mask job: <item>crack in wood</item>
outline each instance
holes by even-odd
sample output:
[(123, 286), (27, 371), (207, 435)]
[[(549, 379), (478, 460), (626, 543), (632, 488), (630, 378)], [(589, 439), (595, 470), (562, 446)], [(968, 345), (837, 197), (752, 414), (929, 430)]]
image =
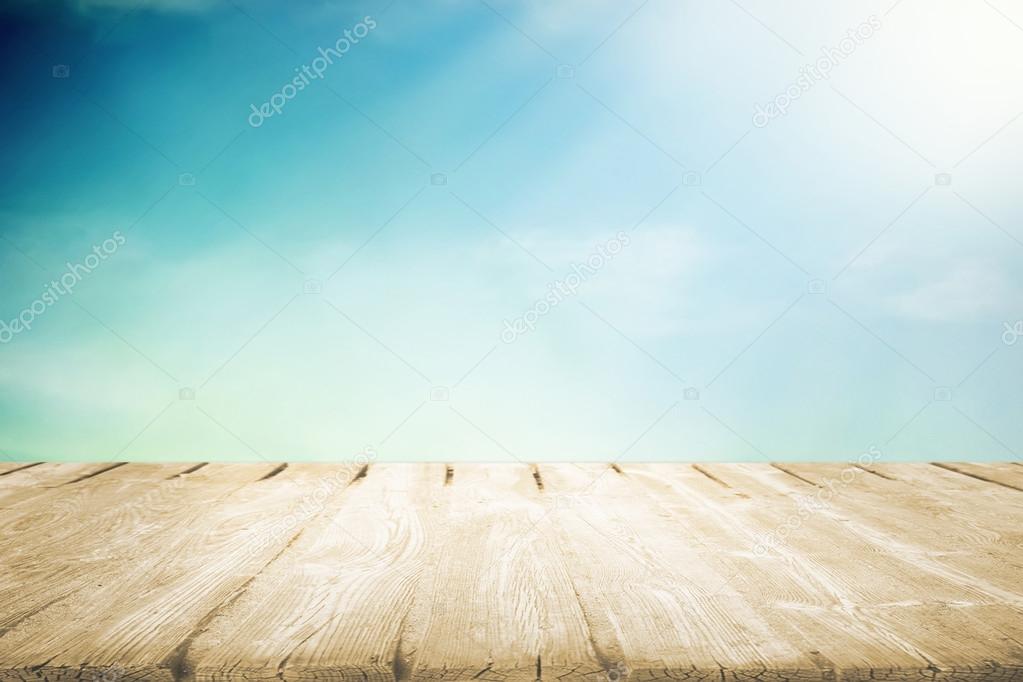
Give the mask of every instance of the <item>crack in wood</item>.
[(76, 478), (61, 485), (61, 487), (78, 483), (95, 477), (117, 468), (121, 467), (127, 464), (127, 462), (119, 462), (104, 467), (98, 470)]
[(865, 472), (889, 481), (898, 481), (899, 479), (878, 471), (872, 468), (866, 467), (855, 463), (854, 467), (859, 469)]
[(192, 466), (180, 472), (174, 474), (166, 478), (165, 480), (171, 480), (182, 477), (186, 476), (199, 470), (208, 465), (208, 463), (204, 462)]
[(35, 462), (22, 466), (0, 473), (0, 477), (6, 476), (14, 473), (35, 467), (40, 466), (44, 462)]
[(196, 638), (204, 632), (216, 617), (239, 599), (262, 572), (281, 557), (303, 534), (304, 528), (297, 531), (281, 549), (258, 570), (233, 591), (231, 595), (208, 611), (198, 622), (188, 635), (177, 645), (172, 653), (165, 659), (164, 664), (169, 670), (175, 682), (194, 682), (195, 676), (194, 667), (188, 659), (189, 650)]
[(260, 478), (259, 481), (263, 481), (271, 479), (275, 477), (287, 469), (288, 465), (287, 463), (282, 463)]
[(544, 489), (544, 482), (538, 466), (535, 464), (531, 465), (532, 474), (535, 484), (538, 490), (542, 492)]
[(770, 466), (794, 478), (812, 486), (819, 488), (823, 487), (818, 483), (792, 471), (776, 463), (770, 463)]
[(409, 667), (402, 650), (402, 638), (399, 636), (397, 640), (394, 653), (391, 662), (391, 668), (394, 682), (406, 682), (410, 677), (410, 672)]
[(691, 468), (718, 484), (726, 488), (731, 489), (730, 485), (718, 477), (697, 464), (692, 464)]
[(932, 462), (931, 465), (941, 469), (989, 483), (1001, 486), (1010, 489), (1023, 492), (1023, 487), (1017, 486), (1007, 483), (972, 472), (966, 471), (955, 467), (951, 465), (939, 462)]

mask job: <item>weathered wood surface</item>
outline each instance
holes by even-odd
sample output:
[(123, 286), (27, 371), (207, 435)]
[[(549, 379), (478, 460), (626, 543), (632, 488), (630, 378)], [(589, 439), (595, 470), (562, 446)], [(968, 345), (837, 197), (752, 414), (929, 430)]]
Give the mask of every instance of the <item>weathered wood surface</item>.
[(0, 680), (342, 680), (360, 682), (423, 680), (650, 682), (657, 680), (968, 680), (977, 682), (1023, 680), (1023, 466), (1017, 463), (874, 464), (840, 464), (376, 464), (367, 467), (339, 464), (4, 464), (0, 474)]

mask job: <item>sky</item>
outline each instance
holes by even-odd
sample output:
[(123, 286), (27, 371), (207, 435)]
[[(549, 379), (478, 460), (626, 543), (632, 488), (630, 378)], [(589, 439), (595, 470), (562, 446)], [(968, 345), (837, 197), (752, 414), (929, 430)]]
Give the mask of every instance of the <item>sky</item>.
[(1023, 449), (1023, 87), (1023, 9), (1005, 0), (865, 0), (855, 3), (639, 0), (457, 0), (276, 3), (262, 0), (71, 0), (6, 3), (1, 11), (4, 103), (0, 115), (0, 457), (12, 460), (273, 460), (686, 461), (849, 460), (871, 451), (890, 461), (1018, 459)]

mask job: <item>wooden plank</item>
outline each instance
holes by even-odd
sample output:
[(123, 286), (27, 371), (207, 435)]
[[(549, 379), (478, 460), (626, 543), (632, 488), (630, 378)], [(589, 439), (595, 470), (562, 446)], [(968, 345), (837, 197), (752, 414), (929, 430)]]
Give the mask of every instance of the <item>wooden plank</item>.
[(40, 462), (28, 462), (5, 461), (0, 463), (0, 477), (2, 477), (21, 470), (31, 468), (43, 464)]
[(718, 562), (710, 560), (706, 554), (720, 549), (703, 546), (642, 491), (606, 466), (559, 465), (539, 467), (547, 492), (567, 498), (553, 519), (570, 564), (572, 579), (587, 617), (598, 658), (607, 675), (624, 669), (642, 679), (681, 676), (718, 680), (721, 669), (761, 672), (777, 663), (774, 672), (781, 676), (794, 670), (817, 669), (813, 662), (781, 637), (757, 614), (749, 610), (731, 583), (733, 576)]
[[(1019, 532), (1020, 525), (1014, 515), (1005, 513), (1006, 508), (1013, 509), (1019, 504), (1019, 492), (930, 464), (922, 463), (874, 463), (870, 469), (887, 480), (905, 485), (898, 490), (908, 498), (899, 497), (897, 506), (901, 509), (905, 500), (910, 509), (916, 508), (946, 519), (952, 523), (940, 525), (943, 533), (951, 527), (969, 528), (980, 537), (992, 537), (998, 535), (1009, 535)], [(965, 539), (968, 546), (978, 540)]]
[(499, 465), (457, 464), (439, 508), (438, 538), (435, 555), (425, 575), (402, 635), (402, 647), (407, 665), (403, 673), (414, 679), (535, 680), (543, 676), (571, 681), (590, 676), (603, 670), (590, 642), (585, 620), (570, 577), (571, 565), (558, 550), (558, 539), (535, 527), (547, 520), (549, 509), (529, 466), (512, 464)]
[[(0, 517), (0, 542), (13, 541), (18, 532), (25, 531), (38, 535), (46, 525), (61, 523), (71, 533), (79, 532), (75, 518), (114, 508), (131, 501), (136, 506), (146, 499), (148, 491), (159, 486), (163, 479), (174, 475), (167, 472), (173, 468), (175, 473), (194, 469), (197, 465), (184, 464), (175, 466), (158, 463), (130, 463), (113, 468), (108, 465), (99, 465), (75, 476), (56, 486), (39, 486), (32, 497), (11, 501)], [(96, 471), (101, 473), (82, 478), (86, 474)]]
[(922, 493), (931, 493), (934, 499), (948, 501), (952, 499), (971, 500), (971, 509), (986, 501), (996, 505), (1005, 500), (1011, 500), (1017, 492), (937, 465), (946, 463), (915, 464), (891, 463), (876, 463), (871, 466), (876, 472), (897, 480), (913, 485)]
[(335, 515), (323, 516), (289, 550), (285, 558), (262, 572), (246, 591), (190, 648), (197, 662), (197, 679), (219, 679), (228, 671), (257, 680), (267, 669), (288, 679), (433, 679), (536, 680), (538, 664), (552, 676), (566, 676), (584, 664), (595, 670), (577, 605), (562, 566), (550, 565), (551, 551), (533, 542), (522, 542), (532, 521), (544, 514), (527, 467), (464, 465), (451, 466), (375, 465), (368, 477), (349, 493)]
[[(757, 490), (764, 496), (775, 496), (772, 510), (789, 516), (798, 515), (798, 526), (783, 543), (795, 551), (813, 551), (826, 557), (825, 544), (830, 541), (863, 560), (842, 563), (844, 575), (855, 585), (864, 586), (854, 596), (857, 604), (900, 602), (906, 595), (925, 594), (934, 601), (976, 601), (980, 603), (1018, 602), (1021, 598), (1017, 592), (990, 585), (970, 581), (970, 575), (928, 560), (925, 550), (913, 546), (911, 537), (886, 534), (876, 526), (877, 518), (858, 520), (849, 516), (847, 509), (835, 510), (832, 505), (864, 495), (868, 475), (847, 476), (848, 483), (843, 482), (841, 467), (836, 465), (804, 466), (802, 470), (812, 469), (809, 476), (800, 474), (800, 464), (769, 467), (738, 465), (715, 465), (714, 469), (746, 490)], [(924, 536), (938, 532), (942, 524), (918, 516), (913, 533)], [(906, 514), (907, 500), (899, 498), (899, 514)], [(883, 582), (876, 580), (879, 574), (885, 577)], [(831, 468), (832, 473), (821, 472)]]
[(870, 464), (849, 475), (842, 464), (801, 463), (770, 466), (745, 464), (503, 465), (386, 464), (365, 470), (341, 465), (156, 465), (48, 464), (0, 475), (0, 679), (22, 680), (337, 680), (369, 682), (448, 680), (596, 682), (850, 680), (1007, 682), (1023, 677), (1023, 491), (1015, 490), (1016, 463), (953, 463), (960, 471), (927, 464)]
[[(864, 538), (878, 551), (885, 551), (914, 568), (980, 589), (987, 584), (986, 599), (1023, 605), (1018, 576), (1023, 575), (1023, 529), (1017, 521), (1023, 510), (1023, 492), (1014, 494), (1010, 489), (997, 504), (990, 504), (988, 497), (974, 496), (967, 501), (936, 503), (932, 495), (921, 494), (917, 487), (900, 479), (873, 475), (864, 469), (840, 464), (815, 464), (793, 463), (784, 468), (824, 487), (829, 492), (822, 512), (839, 516), (846, 530)], [(779, 489), (794, 493), (804, 483), (790, 477), (773, 477)], [(899, 467), (902, 472), (928, 465), (915, 464)], [(893, 513), (893, 503), (898, 500), (897, 513)]]
[(427, 563), (431, 506), (443, 483), (443, 465), (376, 465), (340, 496), (337, 479), (329, 479), (311, 491), (305, 515), (315, 515), (286, 553), (263, 570), (230, 605), (220, 611), (190, 645), (187, 653), (197, 680), (215, 680), (234, 675), (252, 679), (286, 677), (290, 679), (340, 679), (393, 680), (402, 626)]
[[(798, 525), (783, 541), (773, 545), (771, 551), (795, 561), (791, 565), (807, 568), (828, 584), (838, 597), (848, 605), (840, 611), (849, 621), (849, 629), (857, 622), (895, 641), (924, 658), (928, 666), (984, 665), (987, 659), (976, 655), (984, 649), (972, 648), (975, 658), (963, 659), (964, 649), (955, 640), (985, 640), (979, 625), (965, 631), (946, 614), (945, 605), (1017, 605), (1019, 594), (991, 584), (980, 575), (973, 576), (933, 564), (924, 564), (920, 557), (902, 556), (903, 546), (871, 531), (869, 526), (850, 523), (847, 516), (792, 495), (778, 492), (780, 487), (800, 485), (810, 490), (799, 495), (815, 496), (821, 489), (787, 465), (779, 468), (736, 464), (707, 466), (711, 471), (757, 499), (769, 500), (768, 504), (756, 506), (757, 516), (771, 524), (790, 524), (798, 518)], [(985, 647), (998, 658), (1016, 655), (1020, 650), (1009, 644), (1009, 650), (1002, 652), (995, 646)], [(945, 625), (926, 630), (915, 627), (914, 623), (929, 617)], [(926, 533), (931, 529), (923, 527), (917, 532)], [(1012, 629), (1012, 621), (1002, 623)], [(1013, 613), (1010, 607), (1002, 615)]]
[(978, 480), (997, 485), (1019, 492), (1023, 492), (1023, 467), (1010, 463), (994, 464), (962, 462), (935, 462), (933, 466), (974, 478)]
[(11, 519), (4, 515), (0, 530), (0, 603), (10, 605), (0, 617), (0, 633), (12, 628), (23, 620), (109, 578), (113, 567), (134, 557), (149, 558), (143, 551), (151, 543), (159, 543), (163, 534), (181, 533), (214, 503), (272, 470), (271, 464), (214, 464), (184, 476), (169, 478), (187, 468), (159, 465), (138, 465), (140, 472), (126, 466), (76, 484), (51, 490), (55, 499), (44, 493), (15, 507)]
[(25, 467), (0, 477), (0, 510), (6, 510), (16, 505), (46, 493), (48, 489), (73, 484), (78, 481), (90, 478), (110, 470), (112, 463), (44, 463), (37, 466)]
[[(102, 582), (80, 589), (19, 623), (3, 636), (5, 663), (31, 679), (63, 680), (102, 674), (115, 666), (147, 679), (179, 679), (191, 676), (181, 652), (212, 616), (269, 563), (275, 559), (302, 529), (289, 527), (287, 519), (318, 477), (324, 476), (325, 465), (293, 465), (289, 475), (251, 481), (207, 505), (192, 504), (195, 513), (181, 525), (162, 524), (155, 532), (142, 535), (104, 564), (106, 575)], [(231, 476), (229, 467), (223, 475)]]
[[(774, 658), (765, 666), (783, 676), (828, 678), (841, 672), (847, 678), (867, 677), (891, 670), (907, 671), (903, 677), (914, 677), (927, 668), (928, 662), (900, 637), (859, 614), (856, 600), (840, 570), (849, 555), (824, 544), (821, 549), (835, 557), (821, 565), (821, 558), (776, 551), (756, 552), (760, 540), (785, 520), (790, 512), (777, 499), (735, 482), (715, 465), (623, 465), (625, 475), (653, 492), (656, 500), (698, 539), (694, 541), (708, 548), (707, 556), (718, 563), (729, 578), (729, 586), (736, 612), (754, 614), (775, 636), (798, 654)], [(744, 666), (745, 675), (755, 672)], [(736, 667), (722, 663), (728, 670)]]

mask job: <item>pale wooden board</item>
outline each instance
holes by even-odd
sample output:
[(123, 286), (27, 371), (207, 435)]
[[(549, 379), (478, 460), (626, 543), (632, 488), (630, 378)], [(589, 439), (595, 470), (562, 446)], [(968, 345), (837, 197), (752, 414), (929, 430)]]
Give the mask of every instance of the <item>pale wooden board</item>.
[(402, 634), (402, 652), (407, 665), (399, 673), (426, 679), (441, 678), (533, 681), (539, 674), (569, 678), (602, 671), (592, 648), (586, 624), (570, 578), (571, 567), (558, 549), (557, 538), (533, 532), (537, 523), (544, 521), (550, 508), (535, 483), (532, 470), (524, 465), (458, 464), (449, 484), (442, 487), (435, 503), (432, 526), (434, 538), (428, 567)]
[(191, 644), (187, 652), (197, 679), (210, 680), (242, 675), (248, 679), (273, 678), (286, 674), (289, 679), (314, 678), (393, 679), (392, 671), (404, 621), (426, 563), (426, 532), (432, 497), (443, 483), (444, 466), (414, 466), (397, 464), (374, 467), (372, 476), (359, 477), (346, 487), (337, 476), (327, 478), (311, 488), (297, 511), (303, 530), (291, 547), (252, 581), (243, 594), (220, 612)]
[(1013, 463), (1002, 463), (996, 464), (982, 463), (935, 463), (934, 466), (979, 480), (996, 484), (1017, 491), (1023, 491), (1023, 467)]
[[(33, 669), (40, 678), (57, 679), (89, 675), (118, 666), (145, 672), (147, 678), (171, 678), (179, 662), (175, 656), (179, 646), (201, 627), (203, 620), (288, 544), (292, 532), (270, 534), (271, 529), (288, 514), (318, 472), (301, 471), (298, 483), (290, 476), (259, 480), (273, 469), (270, 465), (220, 465), (202, 476), (225, 484), (229, 492), (219, 491), (215, 482), (188, 487), (189, 493), (172, 502), (172, 511), (123, 531), (98, 536), (114, 545), (87, 545), (102, 554), (56, 561), (62, 572), (49, 589), (59, 591), (65, 576), (74, 586), (58, 599), (32, 611), (28, 618), (21, 618), (0, 639), (0, 659), (23, 671)], [(249, 538), (268, 534), (271, 540), (250, 551)], [(85, 541), (91, 543), (97, 538), (86, 533)], [(48, 652), (41, 660), (38, 651)]]
[[(969, 583), (992, 599), (1010, 601), (1023, 593), (1019, 580), (1023, 572), (1023, 528), (1015, 514), (1005, 512), (1012, 509), (1021, 493), (996, 488), (990, 496), (974, 495), (969, 505), (949, 503), (955, 498), (946, 495), (943, 504), (936, 504), (933, 495), (923, 493), (911, 482), (869, 474), (859, 468), (838, 464), (790, 465), (784, 468), (825, 486), (830, 482), (835, 484), (829, 503), (850, 531), (885, 547), (898, 550), (894, 555), (928, 573), (947, 576), (959, 583)], [(778, 482), (792, 492), (801, 482), (790, 477)], [(890, 501), (898, 499), (899, 514), (890, 513)]]
[(0, 680), (343, 680), (395, 682), (410, 680), (560, 681), (693, 680), (994, 680), (1023, 679), (1023, 471), (1017, 463), (889, 464), (650, 464), (510, 465), (378, 464), (367, 469), (339, 464), (272, 464), (42, 464), (23, 469), (5, 464), (0, 474)]
[(34, 466), (18, 468), (0, 477), (0, 509), (5, 511), (23, 502), (39, 497), (52, 488), (75, 484), (114, 469), (115, 463), (102, 464), (90, 463), (42, 463)]
[[(7, 605), (0, 613), (0, 632), (45, 609), (46, 619), (74, 612), (75, 604), (69, 600), (79, 592), (90, 593), (136, 559), (148, 560), (150, 543), (172, 542), (174, 534), (185, 536), (182, 530), (207, 513), (211, 503), (272, 471), (273, 465), (212, 464), (185, 476), (169, 478), (191, 466), (166, 468), (161, 465), (132, 465), (110, 470), (105, 474), (40, 494), (36, 504), (22, 504), (4, 513), (0, 520), (0, 559), (4, 569), (0, 574), (0, 603)], [(144, 467), (152, 474), (142, 479), (131, 476), (133, 466)]]
[(559, 498), (552, 518), (564, 550), (570, 558), (571, 576), (587, 619), (601, 666), (608, 670), (623, 669), (643, 679), (686, 676), (717, 679), (719, 668), (762, 670), (782, 661), (788, 670), (802, 656), (787, 641), (779, 639), (762, 619), (745, 607), (730, 585), (731, 573), (710, 555), (714, 554), (655, 501), (634, 487), (629, 479), (603, 465), (539, 466), (546, 493)]
[(731, 471), (723, 471), (721, 466), (703, 464), (697, 470), (688, 465), (665, 467), (655, 465), (624, 467), (627, 476), (652, 490), (657, 500), (679, 518), (704, 544), (729, 578), (727, 593), (732, 593), (735, 612), (748, 613), (767, 624), (774, 636), (801, 655), (775, 658), (769, 669), (779, 670), (783, 677), (802, 677), (840, 668), (849, 675), (887, 670), (903, 670), (913, 678), (929, 663), (905, 643), (900, 633), (887, 631), (862, 613), (861, 602), (875, 600), (869, 573), (850, 554), (853, 548), (826, 536), (836, 529), (815, 528), (806, 531), (817, 544), (803, 549), (784, 542), (762, 553), (756, 550), (765, 533), (781, 527), (795, 510), (789, 500), (775, 498), (745, 481), (736, 481)]
[(0, 477), (2, 477), (23, 469), (31, 468), (42, 464), (40, 463), (9, 462), (5, 461), (0, 463)]
[(356, 679), (393, 680), (397, 677), (469, 679), (537, 679), (537, 662), (552, 677), (563, 676), (582, 666), (591, 674), (602, 671), (590, 649), (579, 607), (556, 551), (529, 538), (529, 529), (546, 512), (528, 466), (459, 465), (457, 475), (448, 478), (444, 465), (381, 464), (346, 492), (337, 508), (317, 516), (290, 550), (258, 577), (189, 647), (198, 679), (220, 679), (226, 674), (244, 675), (251, 680), (278, 673), (290, 679)]
[[(970, 616), (984, 611), (972, 607), (1004, 607), (1001, 611), (989, 608), (986, 613), (1003, 615), (990, 624), (1006, 623), (1011, 631), (1023, 598), (1018, 590), (1005, 589), (991, 582), (988, 574), (1006, 570), (997, 560), (982, 565), (981, 572), (968, 573), (929, 555), (906, 534), (883, 532), (837, 505), (857, 494), (856, 484), (867, 477), (854, 478), (843, 488), (838, 470), (827, 473), (804, 467), (784, 465), (781, 469), (747, 465), (708, 465), (709, 470), (760, 499), (771, 499), (773, 503), (757, 506), (758, 514), (775, 524), (788, 523), (795, 528), (771, 553), (795, 559), (794, 566), (809, 568), (815, 578), (837, 598), (837, 613), (851, 624), (858, 623), (878, 637), (896, 644), (908, 654), (924, 658), (923, 675), (929, 667), (984, 666), (986, 661), (1023, 657), (1023, 650), (1014, 642), (1004, 640), (984, 619)], [(803, 518), (798, 511), (811, 505), (820, 491), (830, 490), (822, 481), (835, 482), (834, 496)], [(940, 525), (919, 523), (912, 537), (933, 533)], [(901, 515), (906, 501), (893, 496)], [(931, 623), (931, 628), (920, 628), (919, 623)], [(973, 627), (962, 626), (973, 617)]]

